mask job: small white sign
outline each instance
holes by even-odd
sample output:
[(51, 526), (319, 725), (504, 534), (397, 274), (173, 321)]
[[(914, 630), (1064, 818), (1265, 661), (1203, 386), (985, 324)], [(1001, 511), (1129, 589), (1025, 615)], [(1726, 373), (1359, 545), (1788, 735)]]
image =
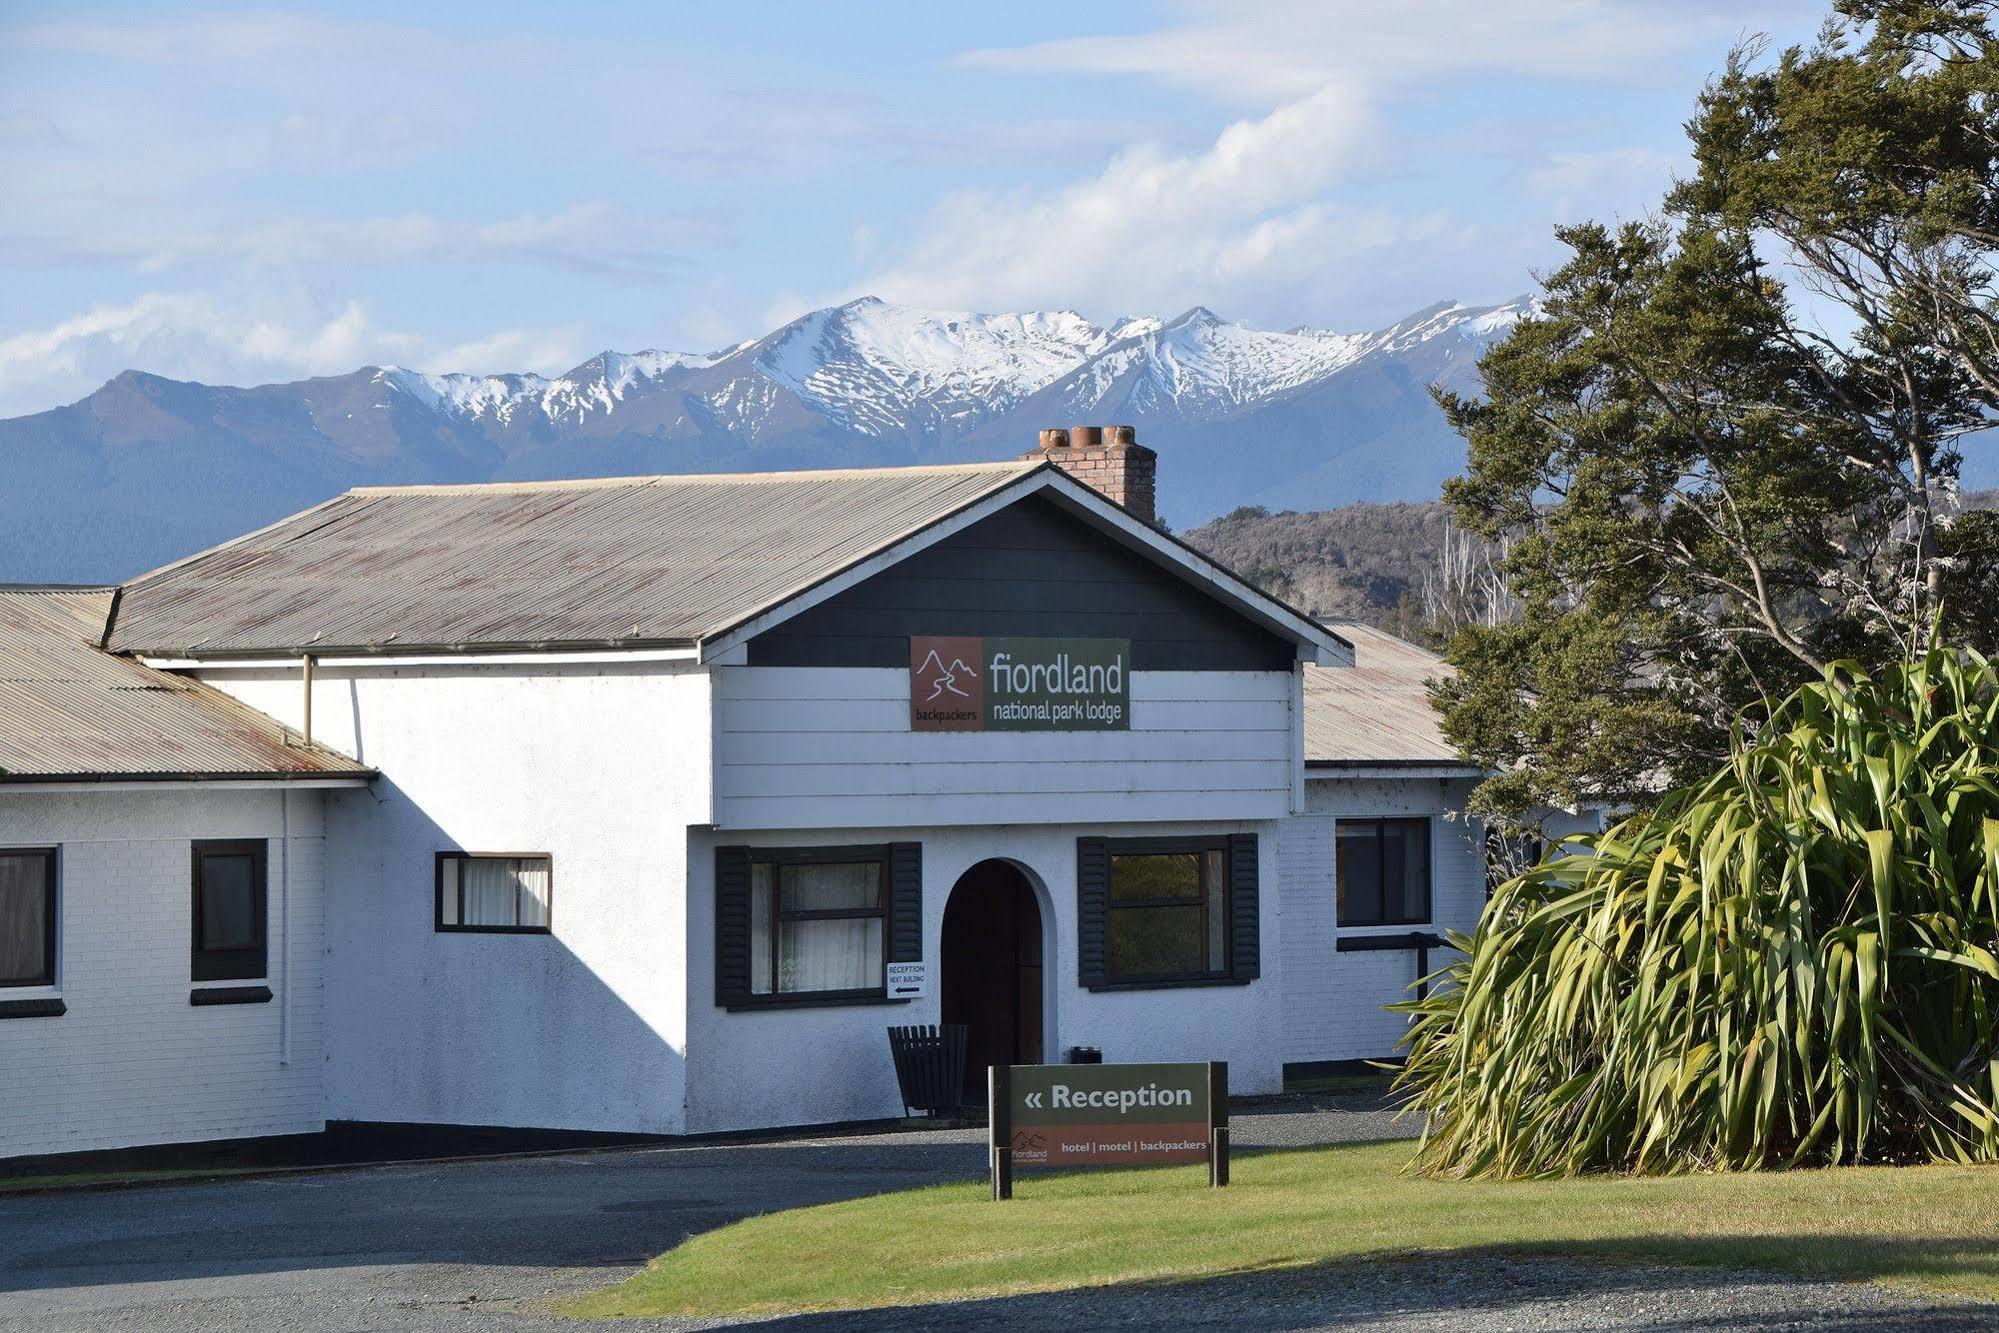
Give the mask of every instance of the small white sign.
[(886, 993), (890, 999), (907, 999), (922, 998), (928, 995), (928, 978), (927, 963), (923, 961), (909, 962), (892, 962), (886, 964)]

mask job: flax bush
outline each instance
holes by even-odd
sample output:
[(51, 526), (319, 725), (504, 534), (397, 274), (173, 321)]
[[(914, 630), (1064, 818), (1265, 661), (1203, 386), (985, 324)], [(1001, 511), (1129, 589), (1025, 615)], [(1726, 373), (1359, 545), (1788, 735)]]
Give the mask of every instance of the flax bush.
[(1563, 1175), (1598, 1170), (1657, 1172), (1907, 1160), (1999, 1161), (1999, 672), (1978, 654), (1937, 651), (1872, 678), (1846, 663), (1786, 700), (1752, 741), (1738, 737), (1729, 763), (1707, 780), (1529, 870), (1498, 888), (1465, 954), (1421, 1000), (1398, 1006), (1413, 1017), (1401, 1082), (1427, 1123), (1416, 1166), (1432, 1174), (1468, 1177)]

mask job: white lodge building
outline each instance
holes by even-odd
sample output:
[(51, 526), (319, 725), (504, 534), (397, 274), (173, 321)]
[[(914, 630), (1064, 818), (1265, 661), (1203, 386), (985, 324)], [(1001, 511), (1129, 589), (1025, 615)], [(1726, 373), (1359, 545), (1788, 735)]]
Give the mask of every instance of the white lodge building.
[[(972, 1063), (1054, 1061), (1081, 1045), (1112, 1061), (1229, 1059), (1235, 1091), (1276, 1092), (1288, 1066), (1389, 1055), (1402, 1024), (1380, 1006), (1404, 995), (1429, 932), (1471, 926), (1484, 899), (1480, 831), (1453, 813), (1475, 777), (1441, 745), (1421, 693), (1434, 661), (1376, 632), (1318, 625), (1150, 526), (1152, 454), (1118, 431), (1009, 464), (360, 490), (111, 590), (0, 589), (0, 1156), (313, 1131), (334, 1120), (682, 1134), (901, 1115), (885, 1028), (904, 1023), (967, 1023)], [(913, 998), (888, 993), (889, 965), (923, 963)]]

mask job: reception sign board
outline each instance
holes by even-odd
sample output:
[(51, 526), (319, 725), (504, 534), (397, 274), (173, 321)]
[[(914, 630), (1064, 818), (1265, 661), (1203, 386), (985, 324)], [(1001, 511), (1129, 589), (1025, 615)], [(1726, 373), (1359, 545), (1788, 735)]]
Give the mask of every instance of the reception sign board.
[(990, 1069), (991, 1145), (994, 1199), (1010, 1198), (1014, 1169), (1209, 1163), (1211, 1184), (1228, 1183), (1227, 1063), (1216, 1063), (995, 1066)]
[(1085, 731), (1130, 729), (1130, 640), (1119, 639), (933, 636), (910, 637), (911, 728), (917, 731)]

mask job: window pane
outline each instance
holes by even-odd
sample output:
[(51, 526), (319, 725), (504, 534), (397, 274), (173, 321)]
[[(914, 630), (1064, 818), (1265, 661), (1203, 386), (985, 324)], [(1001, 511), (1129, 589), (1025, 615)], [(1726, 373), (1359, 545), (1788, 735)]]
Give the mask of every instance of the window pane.
[(205, 950), (253, 948), (261, 943), (256, 934), (254, 869), (252, 857), (241, 854), (208, 854), (203, 857), (201, 872), (201, 896), (200, 947)]
[(1107, 917), (1106, 963), (1112, 977), (1153, 978), (1200, 974), (1210, 970), (1204, 958), (1206, 937), (1200, 903), (1185, 906), (1112, 908)]
[(781, 921), (778, 936), (779, 963), (778, 990), (784, 993), (872, 989), (883, 985), (883, 921), (879, 918)]
[(1204, 853), (1203, 870), (1208, 911), (1207, 971), (1219, 971), (1224, 969), (1228, 923), (1227, 886), (1225, 857), (1221, 849)]
[(1362, 821), (1340, 821), (1337, 827), (1336, 872), (1336, 922), (1341, 925), (1378, 925), (1382, 919), (1382, 853), (1378, 821)]
[(495, 858), (469, 858), (460, 860), (462, 924), (470, 926), (511, 926), (516, 924), (517, 877), (511, 860)]
[(874, 910), (881, 906), (883, 865), (873, 861), (850, 863), (809, 863), (784, 865), (781, 869), (784, 911)]
[(750, 929), (751, 993), (760, 995), (771, 994), (773, 983), (771, 951), (774, 908), (773, 868), (769, 863), (751, 863), (751, 924)]
[(49, 979), (51, 961), (46, 957), (49, 899), (48, 872), (52, 859), (40, 854), (26, 855), (0, 855), (0, 984), (16, 984)]
[(1186, 853), (1113, 855), (1111, 859), (1111, 902), (1169, 899), (1184, 899), (1198, 904), (1202, 898), (1201, 853)]
[(1424, 819), (1389, 820), (1389, 842), (1392, 849), (1388, 861), (1393, 870), (1386, 880), (1387, 906), (1398, 923), (1423, 923), (1429, 920), (1429, 821)]
[[(475, 857), (454, 858), (447, 866), (456, 865), (458, 924), (470, 927), (520, 927), (547, 928), (549, 921), (549, 862), (545, 858)], [(452, 906), (452, 881), (448, 873), (446, 884), (447, 910)]]
[(440, 862), (441, 884), (441, 922), (445, 925), (462, 925), (460, 903), (460, 860), (456, 858), (445, 858)]
[(516, 862), (520, 888), (519, 909), (519, 924), (525, 927), (546, 928), (549, 924), (550, 862), (540, 859), (525, 859)]

